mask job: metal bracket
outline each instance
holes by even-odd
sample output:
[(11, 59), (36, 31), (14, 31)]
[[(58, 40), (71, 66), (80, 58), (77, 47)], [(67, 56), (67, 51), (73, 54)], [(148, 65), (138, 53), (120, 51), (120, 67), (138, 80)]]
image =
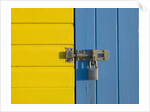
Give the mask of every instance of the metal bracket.
[(70, 48), (66, 48), (66, 62), (73, 62), (73, 58), (76, 58), (77, 61), (84, 61), (82, 60), (88, 61), (92, 59), (96, 60), (97, 61), (104, 61), (108, 60), (109, 56), (109, 52), (106, 50), (76, 50), (74, 53), (74, 48), (68, 47)]

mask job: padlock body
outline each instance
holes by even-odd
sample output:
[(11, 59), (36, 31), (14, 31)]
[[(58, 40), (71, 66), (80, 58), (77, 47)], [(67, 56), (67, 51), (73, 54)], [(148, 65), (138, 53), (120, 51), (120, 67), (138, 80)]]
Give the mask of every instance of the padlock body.
[(98, 68), (89, 68), (88, 71), (88, 79), (91, 80), (98, 80)]

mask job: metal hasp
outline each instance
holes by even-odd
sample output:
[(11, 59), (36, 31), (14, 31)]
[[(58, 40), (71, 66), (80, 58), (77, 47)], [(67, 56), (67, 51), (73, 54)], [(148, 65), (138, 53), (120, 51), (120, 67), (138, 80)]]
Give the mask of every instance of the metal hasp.
[(76, 58), (77, 61), (84, 61), (82, 60), (87, 61), (91, 61), (89, 60), (93, 59), (97, 61), (104, 61), (108, 60), (109, 56), (109, 52), (106, 50), (78, 50), (74, 51), (74, 48), (68, 47), (70, 48), (66, 48), (66, 62), (73, 62), (73, 58)]

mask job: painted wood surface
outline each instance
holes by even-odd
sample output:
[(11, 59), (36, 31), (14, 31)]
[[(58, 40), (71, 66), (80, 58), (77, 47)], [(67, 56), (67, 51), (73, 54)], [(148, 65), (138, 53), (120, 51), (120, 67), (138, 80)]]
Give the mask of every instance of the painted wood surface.
[(119, 52), (119, 103), (122, 104), (138, 104), (139, 102), (139, 9), (137, 8), (128, 8), (130, 9), (125, 8), (123, 9), (118, 9), (118, 27), (119, 31), (118, 32)]
[(14, 104), (19, 104), (17, 103), (22, 104), (74, 104), (74, 88), (11, 88), (11, 103)]
[(53, 24), (56, 23), (63, 24), (67, 24), (74, 23), (74, 9), (72, 8), (13, 8), (11, 9), (11, 13), (13, 16), (11, 17), (11, 21), (12, 25), (13, 23), (17, 24), (22, 23), (34, 23), (32, 24), (39, 23), (37, 24), (45, 23), (49, 23)]
[(14, 104), (75, 104), (75, 76), (74, 63), (66, 63), (65, 54), (65, 47), (74, 47), (74, 8), (12, 8), (11, 19), (12, 24), (11, 28), (11, 39), (12, 37), (11, 44), (11, 84), (11, 103)]
[(28, 87), (32, 88), (37, 87), (43, 88), (41, 87), (52, 87), (58, 88), (56, 87), (63, 88), (74, 87), (74, 80), (75, 80), (73, 75), (71, 75), (75, 72), (73, 67), (12, 67), (11, 70), (11, 74), (14, 74), (11, 77), (11, 81), (12, 87), (24, 87), (28, 88)]
[(11, 58), (12, 58), (11, 62), (12, 66), (72, 66), (73, 68), (74, 64), (75, 63), (66, 63), (65, 56), (65, 47), (73, 47), (73, 45), (64, 45), (58, 44), (60, 45), (37, 45), (33, 44), (35, 45), (12, 45), (11, 48)]
[(139, 53), (138, 41), (139, 18), (139, 9), (135, 8), (129, 8), (124, 9), (120, 8), (119, 9), (115, 8), (101, 8), (91, 9), (86, 8), (82, 9), (75, 9), (75, 35), (76, 49), (82, 50), (87, 49), (85, 50), (96, 49), (107, 49), (110, 53), (110, 57), (108, 61), (102, 61), (98, 62), (99, 76), (99, 80), (95, 82), (95, 81), (91, 82), (88, 80), (88, 72), (87, 70), (88, 66), (88, 62), (76, 62), (76, 103), (81, 104), (93, 103), (102, 104), (138, 104), (139, 102)]
[(73, 45), (74, 43), (74, 28), (73, 24), (12, 24), (11, 27), (11, 38), (12, 44), (59, 44), (68, 44)]
[[(84, 50), (95, 49), (95, 9), (86, 9), (88, 8), (82, 9), (79, 8), (75, 9), (75, 46), (77, 50)], [(88, 78), (88, 68), (89, 64), (88, 61), (77, 61), (76, 64), (76, 103), (79, 104), (91, 104), (96, 103), (96, 81), (89, 81)]]
[(106, 61), (100, 61), (98, 62), (99, 70), (99, 79), (97, 82), (97, 103), (100, 104), (114, 104), (118, 103), (118, 60), (117, 49), (118, 45), (117, 40), (117, 9), (113, 8), (100, 9), (102, 8), (98, 9), (94, 9), (96, 10), (96, 26), (95, 31), (96, 29), (96, 41), (95, 41), (97, 49), (106, 49), (108, 50), (110, 55), (108, 60)]

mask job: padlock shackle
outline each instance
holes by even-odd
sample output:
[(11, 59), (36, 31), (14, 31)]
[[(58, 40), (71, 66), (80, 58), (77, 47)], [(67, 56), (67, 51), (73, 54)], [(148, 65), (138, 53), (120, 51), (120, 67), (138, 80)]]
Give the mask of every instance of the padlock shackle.
[(89, 61), (89, 68), (91, 68), (92, 64), (91, 62), (94, 61), (94, 64), (97, 69), (97, 61), (92, 59)]

